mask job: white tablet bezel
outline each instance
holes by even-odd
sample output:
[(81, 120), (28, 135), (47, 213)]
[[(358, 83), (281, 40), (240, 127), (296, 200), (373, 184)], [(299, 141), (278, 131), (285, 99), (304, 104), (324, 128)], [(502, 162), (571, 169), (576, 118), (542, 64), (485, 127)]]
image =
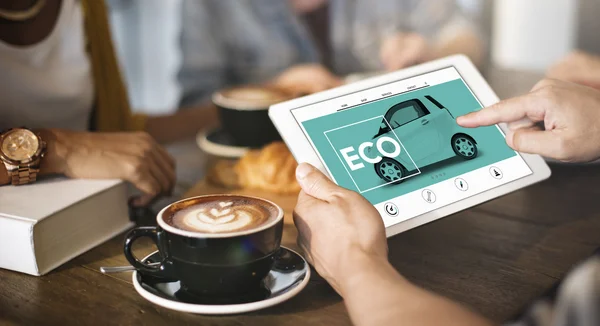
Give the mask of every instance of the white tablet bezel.
[[(495, 93), (469, 59), (462, 55), (456, 55), (369, 79), (343, 86), (323, 92), (274, 105), (269, 110), (269, 116), (285, 142), (298, 162), (308, 162), (330, 177), (318, 156), (292, 114), (290, 110), (343, 96), (398, 81), (410, 78), (450, 67), (456, 68), (461, 76), (485, 108), (500, 101)], [(386, 232), (388, 237), (477, 205), (549, 178), (551, 174), (550, 169), (541, 156), (519, 153), (534, 173), (530, 175), (472, 196), (429, 212), (387, 227)], [(500, 124), (501, 131), (506, 131), (506, 125)]]

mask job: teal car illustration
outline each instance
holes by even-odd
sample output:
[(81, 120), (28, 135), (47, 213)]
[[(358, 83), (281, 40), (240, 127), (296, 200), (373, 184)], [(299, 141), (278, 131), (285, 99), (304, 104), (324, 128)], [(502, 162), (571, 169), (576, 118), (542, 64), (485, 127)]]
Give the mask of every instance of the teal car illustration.
[[(418, 98), (402, 102), (391, 107), (385, 114), (378, 133), (373, 137), (374, 141), (382, 137), (397, 137), (402, 143), (413, 162), (409, 161), (406, 155), (393, 158), (389, 157), (384, 157), (374, 165), (376, 174), (387, 183), (399, 183), (412, 172), (405, 167), (412, 167), (416, 166), (420, 168), (457, 156), (465, 160), (471, 160), (477, 157), (478, 153), (477, 142), (462, 129), (457, 124), (451, 112), (431, 96), (424, 96), (423, 100), (430, 103), (431, 110)], [(388, 143), (383, 143), (383, 146), (392, 146)], [(389, 152), (394, 151), (390, 147)]]

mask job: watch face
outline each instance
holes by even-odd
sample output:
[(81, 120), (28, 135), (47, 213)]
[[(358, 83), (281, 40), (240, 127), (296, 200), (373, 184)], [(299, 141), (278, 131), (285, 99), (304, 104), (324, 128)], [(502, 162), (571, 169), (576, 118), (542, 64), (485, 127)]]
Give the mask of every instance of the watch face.
[(11, 160), (18, 161), (23, 161), (31, 158), (38, 151), (39, 143), (37, 136), (31, 131), (24, 129), (16, 129), (11, 131), (5, 136), (1, 146), (2, 153)]

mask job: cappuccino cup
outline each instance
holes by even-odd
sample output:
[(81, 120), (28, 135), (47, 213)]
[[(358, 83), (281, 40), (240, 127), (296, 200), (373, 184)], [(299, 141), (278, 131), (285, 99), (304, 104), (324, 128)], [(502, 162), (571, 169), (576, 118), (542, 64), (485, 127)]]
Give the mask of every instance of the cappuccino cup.
[[(124, 246), (125, 258), (142, 274), (168, 279), (180, 280), (182, 290), (198, 296), (223, 297), (241, 295), (259, 290), (263, 280), (270, 272), (280, 247), (283, 227), (283, 209), (274, 203), (261, 198), (233, 195), (210, 195), (185, 199), (169, 205), (157, 213), (157, 227), (139, 227), (132, 230), (126, 235)], [(132, 252), (133, 243), (140, 237), (149, 237), (156, 243), (161, 258), (160, 265), (151, 265), (137, 259)]]
[(268, 115), (268, 109), (272, 105), (291, 99), (291, 96), (285, 92), (276, 88), (263, 86), (245, 86), (222, 90), (213, 94), (212, 99), (213, 103), (218, 109), (220, 120), (224, 131), (231, 136), (234, 146), (244, 147), (259, 148), (274, 141), (281, 140), (281, 137), (272, 123)]

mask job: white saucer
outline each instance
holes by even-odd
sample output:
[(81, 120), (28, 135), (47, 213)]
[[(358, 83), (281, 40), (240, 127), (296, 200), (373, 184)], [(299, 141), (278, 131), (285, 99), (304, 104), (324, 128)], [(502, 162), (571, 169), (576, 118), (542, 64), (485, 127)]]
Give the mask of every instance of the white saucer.
[[(310, 278), (310, 267), (301, 255), (285, 247), (280, 248), (284, 251), (280, 255), (281, 259), (276, 259), (276, 264), (263, 283), (265, 293), (264, 297), (247, 303), (233, 304), (204, 304), (186, 303), (176, 296), (180, 288), (180, 281), (162, 280), (146, 276), (136, 271), (133, 272), (132, 281), (136, 290), (142, 297), (155, 304), (170, 309), (183, 312), (208, 315), (224, 315), (244, 313), (259, 310), (279, 304), (293, 297), (306, 287)], [(158, 250), (143, 259), (143, 261), (154, 261), (160, 258)]]
[(237, 146), (233, 145), (233, 141), (230, 135), (225, 132), (220, 128), (216, 129), (204, 132), (199, 132), (196, 137), (196, 141), (199, 147), (205, 152), (218, 157), (233, 158), (239, 158), (245, 155), (251, 148)]

